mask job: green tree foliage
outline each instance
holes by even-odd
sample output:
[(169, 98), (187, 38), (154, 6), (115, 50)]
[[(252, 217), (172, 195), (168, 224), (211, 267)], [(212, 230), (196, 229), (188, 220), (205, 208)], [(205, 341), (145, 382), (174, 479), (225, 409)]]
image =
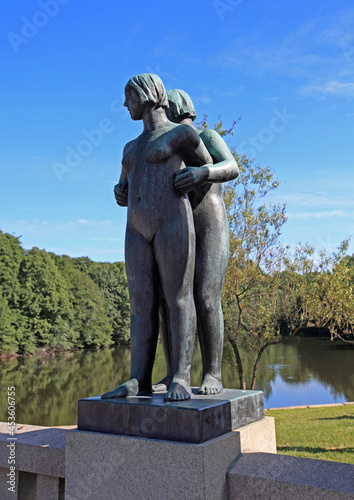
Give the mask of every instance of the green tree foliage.
[(23, 258), (24, 252), (20, 244), (19, 239), (7, 233), (3, 233), (0, 229), (0, 283), (2, 294), (8, 300), (12, 307), (16, 307), (18, 304), (18, 300), (20, 285), (19, 287), (18, 275), (21, 262)]
[(76, 258), (71, 258), (71, 261), (75, 268), (82, 272), (89, 273), (89, 271), (96, 263), (93, 261), (88, 257), (80, 257)]
[(18, 238), (11, 235), (0, 230), (0, 352), (14, 352), (18, 350), (21, 352), (33, 352), (35, 348), (34, 338), (27, 332), (27, 319), (22, 313), (20, 309), (20, 305), (21, 285), (19, 279), (19, 272), (21, 263), (24, 257), (24, 251), (21, 246)]
[(347, 254), (344, 258), (344, 260), (350, 271), (351, 281), (353, 284), (354, 282), (354, 254), (351, 256), (347, 256)]
[(97, 263), (91, 260), (87, 257), (75, 258), (71, 258), (67, 256), (55, 256), (57, 264), (66, 277), (74, 287), (73, 291), (78, 294), (73, 276), (77, 276), (78, 272), (94, 283), (96, 287), (95, 296), (100, 298), (100, 308), (102, 304), (105, 309), (104, 316), (108, 315), (112, 337), (111, 341), (116, 343), (129, 341), (130, 312), (127, 282), (124, 263), (120, 262), (112, 263)]
[(37, 248), (27, 251), (23, 251), (18, 238), (0, 231), (0, 353), (32, 353), (39, 347), (66, 349), (90, 346), (106, 346), (114, 342), (127, 342), (129, 338), (129, 303), (124, 263), (96, 263), (86, 257), (74, 258), (56, 255)]
[(14, 352), (17, 348), (15, 320), (16, 320), (14, 312), (9, 308), (6, 298), (4, 298), (0, 290), (0, 352)]
[[(97, 284), (92, 280), (87, 271), (97, 264), (86, 257), (78, 258), (72, 258), (65, 255), (63, 256), (55, 256), (56, 263), (62, 274), (65, 278), (70, 291), (71, 312), (71, 328), (75, 331), (78, 336), (75, 340), (75, 347), (96, 346), (105, 346), (112, 343), (112, 328), (110, 323), (104, 295)], [(106, 264), (110, 267), (114, 264)]]
[(292, 279), (292, 286), (297, 290), (296, 304), (288, 308), (288, 324), (291, 317), (294, 324), (301, 327), (312, 326), (319, 328), (327, 328), (331, 336), (331, 340), (338, 338), (345, 342), (354, 343), (354, 283), (351, 264), (352, 258), (346, 255), (350, 240), (344, 240), (339, 246), (337, 252), (331, 253), (324, 250), (317, 251), (309, 245), (303, 247), (299, 246), (296, 250), (294, 259), (287, 263), (288, 279)]
[(278, 184), (270, 168), (257, 165), (245, 155), (240, 157), (234, 153), (240, 169), (240, 176), (224, 188), (224, 199), (230, 225), (230, 249), (229, 264), (223, 294), (223, 301), (225, 316), (225, 339), (231, 346), (236, 358), (241, 388), (247, 388), (239, 348), (254, 352), (257, 354), (250, 388), (254, 388), (259, 360), (265, 348), (281, 339), (277, 321), (281, 275), (284, 259), (285, 250), (279, 243), (281, 230), (286, 221), (285, 205), (277, 204), (267, 204), (264, 200), (267, 194), (277, 188)]
[[(54, 346), (62, 346), (63, 339), (57, 337), (55, 327), (58, 323), (63, 325), (68, 323), (70, 316), (70, 303), (67, 283), (59, 271), (52, 256), (48, 253), (35, 247), (26, 253), (21, 263), (19, 273), (19, 280), (21, 285), (20, 302), (21, 311), (28, 319), (27, 328), (35, 338), (35, 346), (49, 345)], [(69, 336), (68, 343), (71, 340)]]
[(72, 309), (73, 313), (72, 318), (72, 328), (79, 335), (74, 344), (78, 347), (95, 346), (106, 346), (112, 343), (112, 330), (105, 306), (104, 297), (99, 288), (86, 273), (81, 272), (77, 269), (73, 269), (69, 279), (70, 286)]
[(129, 298), (125, 266), (121, 261), (113, 264), (105, 263), (98, 263), (91, 267), (88, 272), (93, 281), (98, 285), (104, 296), (107, 309), (113, 331), (113, 341), (117, 343), (122, 342), (126, 342), (129, 340), (130, 326), (130, 313)]

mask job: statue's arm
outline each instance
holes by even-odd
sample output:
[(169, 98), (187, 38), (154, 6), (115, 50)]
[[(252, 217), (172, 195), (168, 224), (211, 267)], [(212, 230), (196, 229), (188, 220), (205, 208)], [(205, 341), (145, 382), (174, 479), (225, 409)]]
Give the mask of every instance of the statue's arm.
[[(118, 184), (115, 185), (114, 190), (114, 194), (116, 201), (119, 206), (126, 207), (128, 204), (128, 184), (127, 175), (123, 167), (122, 168), (122, 169), (120, 177)], [(125, 147), (123, 153), (123, 159), (125, 153), (127, 149), (128, 143)]]
[(213, 165), (202, 167), (208, 171), (207, 182), (216, 183), (223, 183), (235, 179), (239, 173), (239, 169), (237, 163), (225, 142), (219, 134), (215, 130), (205, 129), (200, 135), (200, 136), (213, 160)]
[(126, 174), (122, 168), (122, 172), (120, 178), (119, 183), (115, 185), (114, 189), (114, 193), (117, 204), (125, 208), (128, 204), (128, 183)]
[(188, 125), (181, 125), (179, 137), (180, 140), (179, 149), (182, 159), (186, 165), (193, 165), (193, 167), (188, 166), (175, 174), (174, 186), (182, 193), (187, 193), (193, 189), (197, 185), (201, 185), (207, 181), (208, 170), (203, 167), (212, 166), (212, 159), (198, 133)]
[(209, 160), (200, 166), (195, 163), (187, 162), (191, 165), (197, 165), (197, 169), (195, 166), (189, 166), (183, 169), (176, 174), (174, 184), (176, 188), (182, 193), (187, 193), (193, 189), (207, 183), (222, 182), (226, 182), (237, 177), (239, 170), (236, 162), (226, 144), (218, 133), (213, 130), (206, 130), (198, 137), (202, 138), (202, 142), (205, 146), (212, 158), (213, 164)]

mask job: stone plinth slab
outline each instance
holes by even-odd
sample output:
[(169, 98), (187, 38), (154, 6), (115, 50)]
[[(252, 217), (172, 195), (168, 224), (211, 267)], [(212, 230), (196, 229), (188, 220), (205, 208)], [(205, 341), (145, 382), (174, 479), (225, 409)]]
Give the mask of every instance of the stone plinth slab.
[[(16, 469), (27, 472), (52, 476), (61, 477), (65, 477), (65, 437), (67, 429), (71, 429), (76, 426), (50, 427), (17, 424), (16, 432), (14, 437), (16, 437)], [(9, 437), (7, 423), (0, 423), (0, 467), (8, 468), (8, 450), (7, 446)], [(37, 452), (39, 447), (42, 449), (40, 454)]]
[(0, 466), (0, 489), (1, 497), (0, 495), (1, 500), (18, 500), (18, 495), (19, 473), (16, 469), (15, 476), (15, 484), (16, 482), (15, 492), (11, 491), (10, 492), (8, 488), (11, 486), (6, 482), (10, 479), (7, 475), (10, 472), (8, 467), (4, 468)]
[(243, 426), (264, 418), (264, 408), (263, 393), (259, 391), (247, 391), (226, 389), (220, 394), (213, 396), (198, 395), (194, 387), (192, 398), (186, 401), (174, 402), (164, 402), (164, 393), (155, 393), (150, 396), (143, 396), (102, 400), (99, 396), (79, 400), (78, 407), (78, 430), (106, 433), (192, 443), (203, 443)]
[(354, 465), (334, 462), (282, 455), (274, 455), (266, 453), (247, 453), (242, 455), (228, 473), (229, 500), (269, 499), (276, 500), (320, 499), (325, 500), (345, 500), (354, 499)]
[[(266, 417), (260, 420), (201, 444), (193, 444), (136, 437), (77, 431), (68, 431), (66, 438), (66, 469), (65, 500), (74, 500), (120, 499), (129, 500), (154, 500), (158, 499), (171, 500), (225, 500), (227, 496), (226, 474), (239, 455), (251, 447), (253, 451), (266, 451), (275, 449), (275, 437), (274, 418)], [(266, 438), (258, 439), (264, 433)], [(258, 437), (253, 441), (251, 435)]]

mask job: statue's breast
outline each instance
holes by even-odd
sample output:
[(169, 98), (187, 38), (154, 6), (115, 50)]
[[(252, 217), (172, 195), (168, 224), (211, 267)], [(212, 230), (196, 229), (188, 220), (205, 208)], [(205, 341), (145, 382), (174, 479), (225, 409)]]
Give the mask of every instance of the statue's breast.
[(158, 137), (157, 139), (150, 141), (146, 147), (145, 152), (145, 159), (148, 163), (157, 165), (164, 164), (175, 154), (170, 144), (170, 141), (166, 140), (167, 138)]

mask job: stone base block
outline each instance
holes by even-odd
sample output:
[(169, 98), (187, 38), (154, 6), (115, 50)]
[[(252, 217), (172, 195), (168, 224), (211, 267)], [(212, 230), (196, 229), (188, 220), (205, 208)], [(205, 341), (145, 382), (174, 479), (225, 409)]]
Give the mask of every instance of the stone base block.
[(220, 394), (212, 396), (198, 395), (197, 388), (193, 388), (193, 394), (191, 399), (186, 401), (164, 402), (164, 393), (155, 393), (150, 396), (143, 396), (102, 400), (99, 396), (79, 400), (78, 407), (78, 430), (124, 435), (191, 443), (202, 443), (260, 419), (264, 418), (264, 408), (263, 393), (259, 391), (254, 391), (226, 389)]
[(36, 488), (36, 500), (59, 500), (59, 478), (54, 477), (50, 476), (41, 475), (37, 475)]
[[(65, 490), (66, 500), (112, 498), (128, 500), (146, 500), (160, 498), (173, 500), (177, 498), (181, 500), (219, 500), (227, 498), (226, 475), (228, 470), (242, 452), (253, 447), (253, 451), (267, 451), (275, 449), (275, 438), (274, 419), (267, 417), (201, 444), (194, 444), (126, 436), (78, 431), (68, 431), (66, 437), (66, 485)], [(259, 439), (263, 429), (268, 438)], [(257, 448), (263, 444), (267, 442), (266, 449)], [(252, 435), (257, 437), (252, 441)]]
[(354, 465), (321, 460), (317, 460), (283, 455), (273, 455), (265, 453), (249, 453), (241, 456), (228, 473), (229, 496), (230, 500), (278, 500), (318, 499), (325, 500), (354, 500), (354, 486), (353, 482), (354, 472)]
[(18, 500), (18, 495), (19, 473), (20, 472), (16, 471), (15, 476), (15, 491), (10, 491), (11, 485), (6, 481), (10, 480), (8, 476), (9, 472), (9, 468), (6, 468), (0, 467), (0, 489), (1, 497), (0, 495), (1, 500)]
[[(19, 425), (16, 431), (16, 469), (30, 473), (46, 475), (65, 478), (65, 436), (67, 429), (71, 429), (75, 426), (51, 427), (46, 427), (30, 425)], [(7, 446), (9, 437), (6, 423), (0, 423), (0, 467), (8, 468), (8, 450)], [(41, 454), (38, 453), (38, 447), (41, 447)]]
[(22, 471), (16, 471), (15, 485), (12, 490), (9, 490), (10, 485), (7, 483), (9, 470), (0, 467), (0, 495), (1, 500), (59, 500), (64, 497), (60, 493), (60, 479), (57, 477), (30, 473)]

